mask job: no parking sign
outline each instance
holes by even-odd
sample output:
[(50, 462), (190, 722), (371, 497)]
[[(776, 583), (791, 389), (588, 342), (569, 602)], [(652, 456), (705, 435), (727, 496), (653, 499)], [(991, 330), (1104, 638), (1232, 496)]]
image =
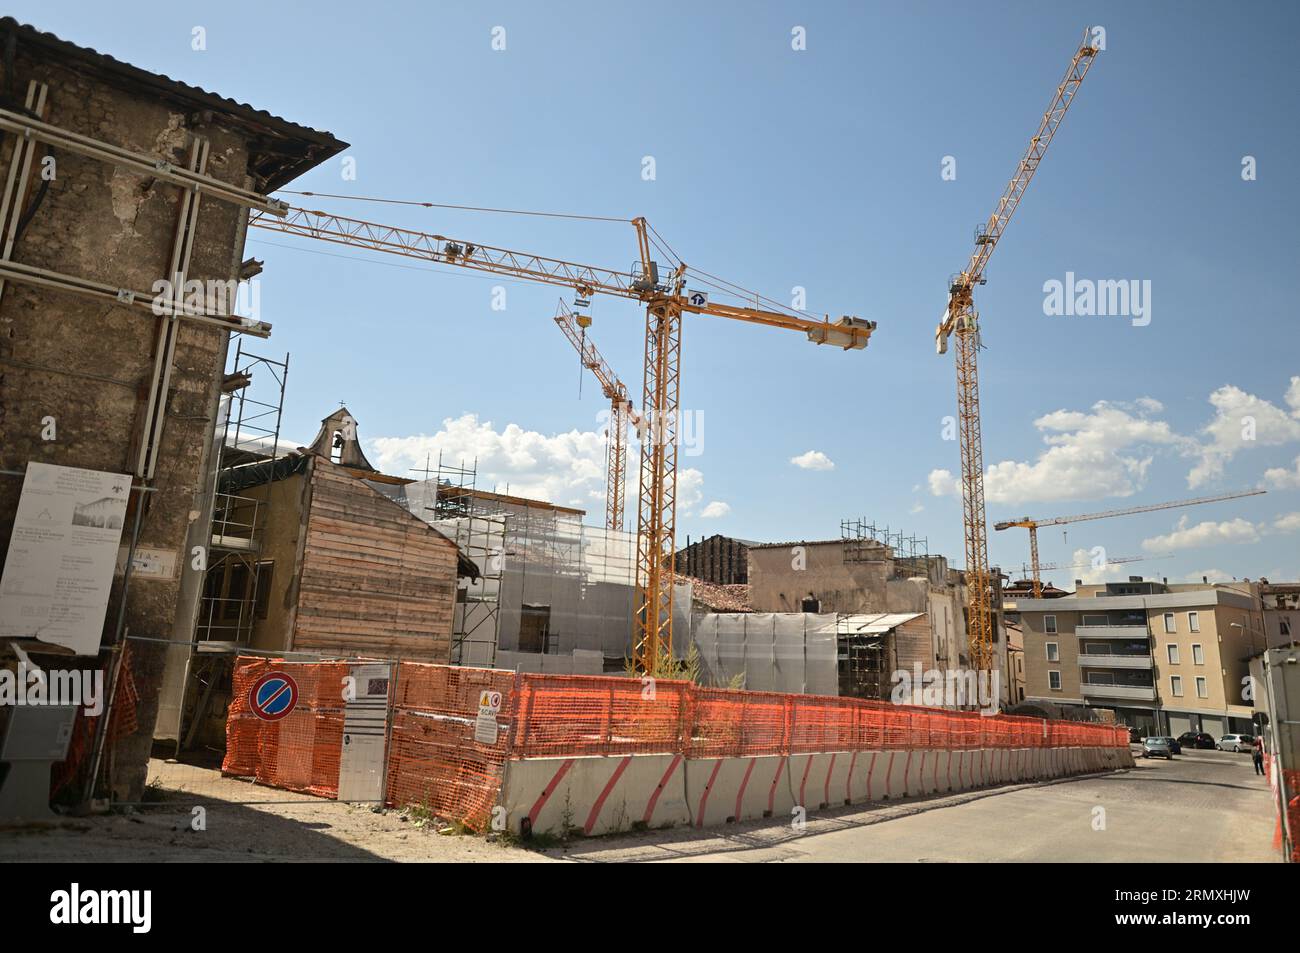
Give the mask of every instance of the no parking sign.
[(294, 710), (298, 696), (298, 688), (293, 678), (284, 672), (269, 672), (261, 677), (253, 686), (249, 693), (249, 702), (253, 713), (263, 720), (272, 721), (282, 719)]

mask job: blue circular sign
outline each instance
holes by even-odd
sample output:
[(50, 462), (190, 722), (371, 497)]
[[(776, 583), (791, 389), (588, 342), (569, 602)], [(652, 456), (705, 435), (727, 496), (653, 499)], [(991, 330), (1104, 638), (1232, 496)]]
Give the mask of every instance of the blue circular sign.
[(264, 675), (254, 684), (249, 694), (250, 707), (259, 718), (270, 721), (278, 720), (288, 715), (296, 705), (298, 694), (298, 688), (293, 678), (282, 672), (271, 672)]

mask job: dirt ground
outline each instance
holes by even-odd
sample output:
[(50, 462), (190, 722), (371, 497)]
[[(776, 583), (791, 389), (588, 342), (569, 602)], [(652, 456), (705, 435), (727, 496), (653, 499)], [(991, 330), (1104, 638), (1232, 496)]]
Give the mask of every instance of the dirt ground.
[[(126, 813), (63, 819), (44, 828), (0, 829), (0, 862), (73, 862), (89, 860), (127, 862), (379, 862), (545, 862), (551, 857), (479, 835), (437, 832), (437, 823), (396, 811), (377, 813), (370, 809), (270, 788), (220, 776), (219, 771), (153, 760), (150, 767), (150, 794), (157, 802)], [(194, 806), (204, 807), (206, 830), (192, 828)]]

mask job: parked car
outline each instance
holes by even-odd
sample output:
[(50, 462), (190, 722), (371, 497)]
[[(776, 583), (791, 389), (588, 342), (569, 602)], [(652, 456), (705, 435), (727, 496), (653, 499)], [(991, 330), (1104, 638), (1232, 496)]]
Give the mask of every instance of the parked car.
[(1154, 736), (1161, 738), (1168, 743), (1174, 755), (1177, 755), (1182, 753), (1181, 745), (1178, 739), (1170, 736)]
[(1142, 743), (1142, 758), (1161, 757), (1172, 761), (1174, 754), (1169, 737), (1159, 736), (1148, 736)]
[(1142, 728), (1138, 727), (1129, 727), (1129, 733), (1130, 743), (1140, 743), (1145, 735)]
[(1246, 734), (1227, 734), (1222, 737), (1216, 745), (1217, 749), (1222, 751), (1243, 752), (1250, 752), (1254, 742), (1254, 736)]
[(1188, 731), (1177, 737), (1177, 740), (1183, 748), (1210, 750), (1216, 748), (1216, 743), (1212, 736), (1207, 733), (1201, 732), (1194, 732)]

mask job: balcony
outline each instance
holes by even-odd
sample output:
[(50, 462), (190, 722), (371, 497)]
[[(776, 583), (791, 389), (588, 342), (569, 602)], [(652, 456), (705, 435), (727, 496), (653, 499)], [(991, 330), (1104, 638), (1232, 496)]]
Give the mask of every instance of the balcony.
[(1106, 639), (1111, 638), (1143, 641), (1147, 639), (1149, 634), (1146, 624), (1138, 625), (1080, 625), (1076, 627), (1075, 634), (1080, 638)]
[(1100, 685), (1084, 683), (1081, 687), (1082, 694), (1086, 697), (1109, 698), (1128, 700), (1155, 701), (1156, 696), (1154, 686)]
[(1079, 667), (1151, 670), (1153, 663), (1153, 657), (1149, 654), (1126, 654), (1122, 655), (1108, 654), (1079, 654), (1078, 659)]

